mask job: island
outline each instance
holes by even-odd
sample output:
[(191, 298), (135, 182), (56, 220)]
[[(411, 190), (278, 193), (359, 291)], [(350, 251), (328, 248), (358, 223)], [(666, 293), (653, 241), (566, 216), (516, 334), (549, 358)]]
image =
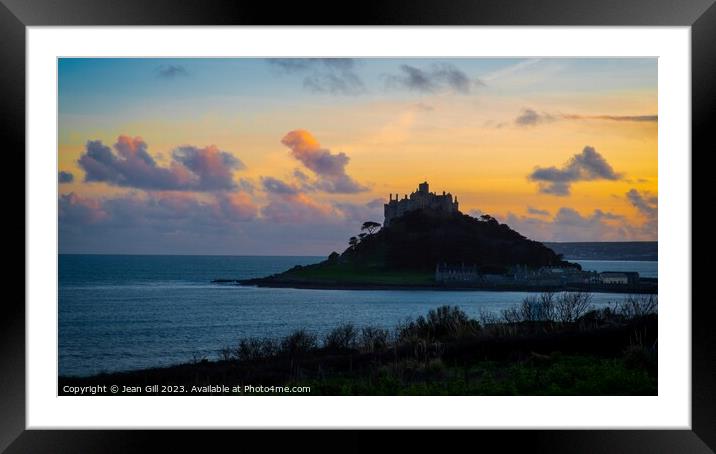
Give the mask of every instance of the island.
[(570, 262), (543, 243), (529, 239), (487, 214), (475, 217), (460, 212), (457, 197), (445, 192), (438, 194), (430, 191), (428, 182), (423, 182), (409, 195), (390, 194), (384, 209), (384, 222), (366, 221), (361, 227), (361, 233), (349, 239), (347, 248), (340, 254), (334, 251), (323, 262), (304, 266), (298, 265), (284, 272), (265, 277), (249, 279), (214, 279), (214, 283), (277, 287), (341, 289), (414, 289), (544, 291), (573, 291), (639, 293), (657, 293), (657, 279), (643, 279), (636, 273), (612, 271), (600, 273), (582, 270), (579, 264)]

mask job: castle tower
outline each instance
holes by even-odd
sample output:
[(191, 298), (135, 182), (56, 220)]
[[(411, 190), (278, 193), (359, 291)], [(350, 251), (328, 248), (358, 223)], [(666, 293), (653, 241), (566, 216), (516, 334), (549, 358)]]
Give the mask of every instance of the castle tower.
[(452, 194), (444, 191), (442, 195), (429, 192), (429, 185), (427, 181), (418, 184), (417, 191), (409, 195), (405, 194), (402, 199), (397, 193), (393, 199), (393, 193), (389, 194), (389, 202), (384, 204), (384, 227), (389, 226), (392, 219), (399, 217), (410, 211), (421, 209), (428, 209), (435, 213), (441, 213), (448, 215), (459, 212), (458, 207), (457, 197), (453, 198)]

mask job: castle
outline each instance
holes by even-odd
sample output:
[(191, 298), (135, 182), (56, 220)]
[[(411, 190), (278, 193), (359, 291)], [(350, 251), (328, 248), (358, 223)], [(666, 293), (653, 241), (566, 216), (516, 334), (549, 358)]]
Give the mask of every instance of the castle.
[(392, 219), (401, 216), (407, 212), (419, 209), (427, 208), (436, 211), (443, 212), (447, 214), (458, 213), (458, 201), (456, 196), (454, 200), (452, 195), (443, 191), (442, 195), (429, 192), (429, 186), (428, 182), (423, 182), (418, 185), (417, 191), (410, 194), (410, 197), (406, 194), (403, 199), (399, 199), (399, 195), (395, 193), (395, 200), (392, 193), (389, 196), (389, 202), (384, 205), (384, 226), (389, 226)]

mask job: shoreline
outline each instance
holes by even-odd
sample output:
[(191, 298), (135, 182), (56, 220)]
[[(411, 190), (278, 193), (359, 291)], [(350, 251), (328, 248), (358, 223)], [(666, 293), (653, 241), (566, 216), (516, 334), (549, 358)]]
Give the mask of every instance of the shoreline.
[(539, 293), (544, 292), (571, 292), (608, 293), (643, 294), (658, 294), (658, 281), (649, 281), (636, 285), (627, 285), (623, 286), (618, 284), (608, 285), (578, 285), (572, 284), (558, 287), (552, 286), (526, 285), (495, 285), (451, 286), (432, 284), (416, 284), (412, 285), (396, 284), (352, 283), (330, 282), (310, 282), (295, 280), (278, 280), (270, 278), (257, 278), (255, 279), (214, 279), (211, 283), (221, 285), (247, 286), (267, 288), (283, 288), (325, 290), (388, 290), (411, 291), (429, 290), (438, 291), (494, 291)]

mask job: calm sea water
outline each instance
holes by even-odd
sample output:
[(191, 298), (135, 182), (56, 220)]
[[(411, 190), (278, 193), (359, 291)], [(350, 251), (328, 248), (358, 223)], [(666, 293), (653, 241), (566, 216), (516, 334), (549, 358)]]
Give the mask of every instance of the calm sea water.
[[(243, 278), (258, 277), (283, 271), (295, 265), (319, 262), (323, 257), (185, 256), (144, 256), (60, 255), (59, 263), (59, 374), (64, 375), (84, 375), (165, 365), (188, 361), (195, 357), (215, 358), (222, 347), (233, 345), (241, 338), (253, 336), (281, 337), (300, 327), (321, 335), (342, 322), (351, 322), (359, 326), (373, 325), (390, 328), (407, 317), (415, 317), (443, 304), (458, 305), (471, 316), (478, 317), (481, 309), (497, 311), (522, 301), (527, 293), (478, 291), (462, 292), (428, 291), (363, 291), (275, 289), (219, 285), (209, 283), (214, 278)], [(627, 271), (639, 271), (643, 276), (656, 277), (658, 262), (624, 262), (582, 261), (583, 269)], [(593, 294), (593, 301), (597, 306), (620, 300), (625, 295), (609, 294)]]

